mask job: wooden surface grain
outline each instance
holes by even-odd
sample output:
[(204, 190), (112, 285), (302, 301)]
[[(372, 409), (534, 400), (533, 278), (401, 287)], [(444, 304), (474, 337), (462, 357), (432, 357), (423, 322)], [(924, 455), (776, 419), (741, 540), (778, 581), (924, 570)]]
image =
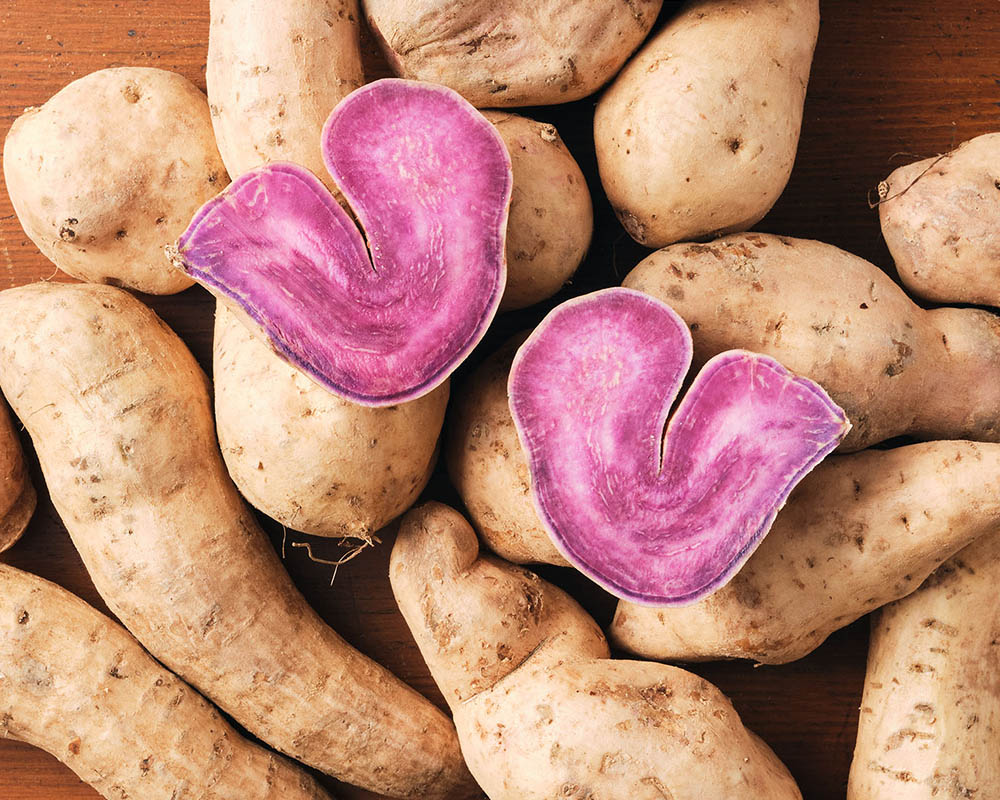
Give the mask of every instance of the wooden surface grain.
[[(965, 139), (1000, 128), (1000, 1), (906, 2), (826, 1), (809, 91), (798, 159), (787, 191), (757, 229), (827, 241), (868, 258), (891, 273), (892, 267), (867, 199), (870, 190), (898, 164), (944, 152)], [(0, 17), (0, 136), (24, 107), (40, 104), (69, 81), (99, 68), (120, 65), (153, 66), (178, 71), (203, 88), (208, 26), (208, 0), (5, 0)], [(836, 634), (810, 657), (783, 667), (756, 667), (741, 663), (706, 664), (694, 668), (729, 694), (748, 725), (767, 740), (792, 771), (809, 800), (843, 799), (855, 733), (867, 642), (867, 623), (863, 620)], [(441, 702), (392, 600), (386, 575), (390, 532), (382, 544), (340, 569), (331, 588), (331, 569), (309, 562), (302, 549), (286, 547), (285, 562), (307, 597), (347, 639), (433, 699)], [(530, 110), (528, 115), (554, 122), (586, 172), (596, 203), (597, 234), (589, 257), (570, 287), (557, 298), (617, 283), (646, 252), (626, 237), (603, 199), (596, 176), (590, 126), (593, 98), (565, 106)], [(2, 559), (62, 584), (105, 611), (44, 491), (36, 465), (32, 472), (42, 498), (26, 537)], [(81, 800), (98, 796), (51, 756), (17, 742), (0, 741), (0, 797), (4, 800)], [(64, 280), (23, 234), (4, 191), (0, 190), (0, 289), (40, 279)], [(158, 313), (187, 341), (203, 365), (210, 370), (212, 302), (197, 287), (174, 297), (151, 300)], [(571, 571), (548, 568), (539, 571), (571, 591), (605, 624), (614, 605), (608, 596)], [(512, 332), (533, 325), (550, 305), (500, 317), (470, 363), (474, 363)], [(439, 468), (425, 496), (458, 503)], [(330, 781), (342, 798), (375, 797)], [(338, 553), (335, 542), (313, 541), (318, 556)], [(281, 549), (281, 530), (269, 523), (275, 546)], [(288, 543), (308, 540), (291, 532)]]

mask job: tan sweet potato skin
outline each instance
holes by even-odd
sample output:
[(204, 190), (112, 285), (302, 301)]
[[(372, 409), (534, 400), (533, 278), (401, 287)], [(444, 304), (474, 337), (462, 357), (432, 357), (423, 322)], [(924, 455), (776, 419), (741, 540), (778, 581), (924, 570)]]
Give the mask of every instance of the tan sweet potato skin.
[(905, 433), (923, 439), (966, 439), (1000, 442), (1000, 318), (988, 312), (971, 309), (921, 309), (875, 265), (821, 242), (764, 234), (731, 235), (708, 244), (676, 244), (653, 253), (632, 270), (622, 285), (653, 295), (674, 307), (692, 331), (696, 366), (723, 350), (742, 348), (771, 355), (792, 371), (817, 381), (845, 411), (853, 427), (839, 450), (856, 450)]
[(446, 463), (449, 475), (469, 513), (474, 526), (484, 543), (503, 558), (514, 563), (545, 563), (569, 566), (568, 562), (556, 548), (538, 516), (532, 499), (529, 467), (512, 418), (508, 402), (507, 382), (513, 357), (527, 336), (526, 332), (514, 336), (479, 366), (457, 391), (446, 429)]
[(801, 797), (791, 776), (766, 745), (745, 729), (723, 694), (699, 677), (666, 665), (610, 660), (605, 640), (593, 620), (567, 595), (525, 570), (488, 556), (480, 557), (474, 532), (458, 513), (433, 502), (410, 511), (403, 520), (390, 563), (390, 577), (395, 597), (432, 673), (453, 708), (465, 759), (491, 800), (550, 800), (554, 798), (609, 798), (693, 800), (711, 797), (782, 800)]
[(587, 253), (593, 230), (593, 214), (590, 194), (582, 172), (553, 125), (539, 122), (507, 112), (485, 111), (484, 115), (494, 126), (503, 139), (511, 158), (513, 183), (506, 238), (507, 282), (500, 306), (501, 311), (519, 309), (535, 304), (555, 294), (571, 277)]
[(159, 800), (323, 800), (330, 797), (304, 770), (240, 736), (206, 700), (153, 660), (125, 630), (63, 588), (0, 563), (0, 738), (16, 738), (48, 751), (109, 800), (132, 797)]
[(364, 408), (335, 396), (275, 354), (267, 344), (252, 332), (221, 302), (216, 311), (214, 354), (215, 411), (220, 445), (230, 475), (247, 501), (284, 525), (313, 535), (368, 538), (411, 506), (427, 482), (437, 457), (437, 444), (449, 395), (447, 381), (429, 394), (410, 402), (383, 408)]
[(217, 447), (206, 378), (182, 342), (148, 308), (120, 289), (91, 285), (38, 284), (0, 292), (0, 385), (33, 439), (52, 499), (98, 590), (113, 612), (156, 658), (219, 705), (243, 726), (276, 748), (327, 773), (394, 797), (452, 799), (472, 783), (461, 760), (453, 725), (440, 711), (381, 667), (348, 646), (313, 611), (298, 592), (229, 479)]
[(9, 548), (20, 538), (28, 524), (36, 506), (36, 495), (28, 473), (19, 439), (5, 408), (0, 408), (0, 553)]
[(397, 76), (443, 84), (453, 88), (478, 108), (546, 105), (573, 101), (592, 94), (613, 76), (648, 33), (662, 5), (662, 0), (611, 0), (607, 2), (579, 2), (575, 0), (545, 0), (541, 2), (474, 0), (458, 3), (442, 0), (363, 0), (367, 18)]
[(335, 186), (322, 161), (321, 130), (331, 111), (340, 100), (365, 82), (361, 63), (358, 0), (210, 0), (211, 16), (206, 81), (216, 139), (230, 177), (234, 177), (270, 161), (292, 161), (308, 168), (336, 193)]
[(896, 169), (881, 186), (886, 197), (879, 203), (879, 214), (883, 235), (895, 262), (901, 280), (913, 294), (931, 301), (949, 303), (959, 302), (1000, 306), (1000, 170), (1000, 133), (990, 133), (969, 140), (950, 153), (922, 160)]
[(722, 658), (746, 658), (773, 665), (801, 658), (820, 645), (829, 634), (877, 608), (912, 592), (940, 563), (977, 538), (1000, 527), (1000, 444), (933, 441), (885, 451), (871, 451), (829, 458), (804, 479), (793, 492), (764, 541), (730, 583), (697, 603), (683, 607), (657, 609), (620, 602), (609, 633), (617, 645), (642, 657), (664, 660), (710, 660)]
[(818, 0), (699, 0), (689, 4), (661, 30), (629, 62), (598, 102), (594, 121), (595, 145), (601, 179), (608, 197), (629, 234), (641, 244), (652, 247), (750, 228), (770, 209), (786, 185), (796, 154), (808, 78), (819, 25)]
[(934, 798), (991, 798), (1000, 796), (1000, 657), (997, 645), (1000, 634), (1000, 604), (996, 601), (1000, 574), (1000, 525), (994, 531), (968, 546), (943, 565), (913, 594), (884, 608), (874, 617), (857, 741), (848, 784), (847, 800), (930, 800)]
[(29, 109), (13, 123), (4, 145), (4, 172), (9, 195), (22, 227), (43, 254), (68, 274), (85, 281), (116, 284), (153, 294), (173, 294), (192, 285), (192, 280), (165, 260), (162, 249), (176, 240), (200, 206), (228, 185), (228, 177), (216, 146), (205, 96), (183, 76), (155, 68), (120, 67), (96, 71), (69, 84), (40, 107)]

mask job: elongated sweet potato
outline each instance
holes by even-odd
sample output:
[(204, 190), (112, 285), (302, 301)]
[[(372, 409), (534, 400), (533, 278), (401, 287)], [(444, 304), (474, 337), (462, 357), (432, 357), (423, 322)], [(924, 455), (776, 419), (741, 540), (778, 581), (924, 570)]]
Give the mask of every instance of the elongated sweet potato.
[(305, 770), (243, 738), (201, 696), (153, 660), (124, 629), (61, 587), (0, 563), (0, 738), (14, 738), (42, 748), (56, 757), (109, 800), (133, 797), (153, 799), (208, 798), (215, 800), (321, 800), (329, 796)]
[(654, 609), (621, 602), (610, 631), (616, 644), (643, 657), (667, 660), (707, 660), (721, 658), (749, 658), (766, 664), (783, 663), (805, 656), (824, 641), (829, 634), (883, 605), (911, 593), (940, 563), (973, 540), (1000, 527), (1000, 444), (967, 442), (931, 442), (885, 451), (870, 451), (830, 458), (802, 481), (780, 513), (765, 541), (728, 585), (698, 603), (684, 608)]
[(727, 349), (741, 348), (770, 355), (796, 373), (817, 381), (844, 410), (854, 426), (840, 449), (853, 451), (904, 433), (924, 439), (968, 439), (1000, 442), (1000, 317), (986, 311), (948, 308), (921, 310), (876, 266), (827, 244), (764, 234), (744, 234), (725, 237), (709, 244), (677, 244), (646, 257), (622, 283), (668, 302), (689, 325), (694, 341), (695, 365)]
[(437, 442), (448, 398), (447, 382), (421, 398), (394, 406), (368, 409), (335, 396), (277, 356), (221, 303), (217, 304), (214, 355), (215, 412), (220, 444), (228, 471), (243, 495), (255, 506), (283, 524), (314, 535), (366, 538), (410, 507), (424, 487), (436, 460)]
[(114, 613), (156, 658), (215, 702), (250, 731), (283, 752), (342, 779), (399, 798), (453, 798), (471, 781), (462, 762), (453, 726), (441, 712), (378, 665), (353, 650), (326, 625), (299, 594), (228, 477), (217, 447), (206, 378), (183, 343), (147, 308), (127, 293), (107, 286), (38, 284), (0, 292), (0, 385), (32, 437), (54, 503), (99, 592)]
[(399, 606), (433, 675), (454, 712), (464, 754), (474, 775), (492, 800), (549, 800), (556, 797), (697, 800), (710, 796), (735, 800), (788, 800), (801, 797), (792, 777), (766, 744), (745, 729), (731, 704), (715, 687), (696, 675), (665, 665), (609, 659), (607, 645), (596, 623), (568, 596), (528, 571), (478, 553), (475, 534), (462, 517), (447, 507), (432, 503), (410, 511), (404, 518), (390, 561), (390, 578)]
[(750, 228), (768, 212), (786, 185), (796, 154), (808, 78), (819, 25), (818, 0), (697, 0), (689, 3), (633, 57), (598, 102), (594, 122), (595, 144), (602, 184), (624, 227), (637, 242), (652, 247)]
[(269, 161), (290, 161), (308, 168), (335, 192), (335, 186), (324, 169), (321, 147), (321, 131), (330, 112), (342, 98), (363, 84), (357, 0), (210, 0), (211, 17), (206, 79), (214, 131), (223, 161), (232, 179)]
[(28, 473), (19, 439), (5, 408), (0, 408), (0, 553), (9, 548), (20, 538), (28, 524), (36, 506), (36, 495)]
[(184, 77), (161, 69), (120, 67), (97, 71), (70, 83), (40, 107), (30, 108), (14, 122), (4, 144), (3, 168), (8, 192), (22, 227), (42, 253), (66, 273), (85, 281), (122, 285), (145, 292), (164, 295), (190, 287), (192, 280), (163, 259), (163, 248), (176, 240), (198, 208), (225, 187), (229, 180), (213, 136), (208, 104), (204, 95)]
[(397, 76), (448, 85), (478, 107), (506, 107), (543, 105), (573, 101), (591, 94), (608, 81), (647, 35), (661, 7), (663, 0), (616, 0), (601, 3), (558, 0), (530, 3), (525, 0), (507, 0), (501, 3), (478, 0), (457, 3), (446, 0), (364, 0), (364, 9), (370, 24)]
[(1000, 580), (1000, 525), (967, 547), (936, 570), (913, 594), (884, 608), (874, 616), (856, 748), (848, 782), (847, 800), (924, 800), (928, 798), (990, 798), (1000, 796), (1000, 658), (1000, 604), (997, 600), (997, 587)]

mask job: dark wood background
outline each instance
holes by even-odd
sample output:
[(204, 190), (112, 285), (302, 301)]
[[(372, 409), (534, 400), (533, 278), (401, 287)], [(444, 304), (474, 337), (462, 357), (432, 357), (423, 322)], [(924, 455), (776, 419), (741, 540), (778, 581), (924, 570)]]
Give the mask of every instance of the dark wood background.
[[(1000, 0), (906, 1), (824, 0), (820, 38), (810, 83), (798, 160), (787, 191), (758, 229), (827, 241), (867, 258), (892, 273), (891, 263), (867, 200), (870, 190), (898, 164), (944, 152), (965, 139), (1000, 128)], [(121, 65), (151, 66), (177, 71), (204, 88), (209, 0), (4, 0), (0, 21), (0, 135), (26, 106), (41, 104), (66, 83), (98, 68)], [(834, 635), (810, 657), (783, 667), (757, 667), (744, 663), (706, 664), (694, 668), (728, 693), (747, 724), (769, 742), (797, 778), (806, 799), (843, 799), (854, 740), (867, 644), (867, 623), (863, 620)], [(330, 588), (330, 568), (311, 563), (300, 549), (287, 549), (286, 564), (307, 597), (345, 638), (426, 694), (441, 702), (392, 600), (386, 575), (389, 547), (385, 543), (343, 567)], [(585, 170), (595, 199), (597, 232), (590, 255), (571, 286), (557, 298), (617, 283), (646, 252), (628, 239), (609, 210), (596, 176), (590, 124), (593, 98), (568, 105), (530, 110), (528, 115), (554, 122)], [(43, 499), (25, 538), (3, 558), (13, 564), (56, 581), (105, 611), (43, 489), (37, 466), (33, 474)], [(7, 800), (93, 798), (98, 796), (52, 757), (21, 743), (0, 741), (0, 798)], [(65, 280), (23, 234), (4, 191), (0, 191), (0, 289), (40, 279)], [(199, 287), (175, 296), (150, 301), (210, 371), (212, 302)], [(551, 568), (539, 571), (572, 591), (604, 624), (611, 620), (612, 599), (573, 572)], [(548, 306), (502, 316), (472, 359), (473, 364), (511, 332), (534, 324)], [(425, 496), (456, 503), (458, 499), (439, 470)], [(337, 545), (323, 540), (313, 543), (318, 554), (336, 555)], [(341, 798), (370, 798), (374, 795), (338, 786)], [(280, 532), (268, 525), (278, 547)], [(668, 1), (664, 18), (677, 7)]]

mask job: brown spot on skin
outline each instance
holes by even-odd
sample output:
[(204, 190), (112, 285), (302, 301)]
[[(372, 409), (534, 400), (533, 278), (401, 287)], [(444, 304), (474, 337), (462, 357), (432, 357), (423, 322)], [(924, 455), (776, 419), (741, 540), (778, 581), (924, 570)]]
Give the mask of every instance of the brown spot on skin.
[(150, 771), (152, 765), (153, 757), (154, 756), (150, 755), (145, 758), (141, 761), (139, 766), (141, 774), (144, 776)]
[(18, 614), (17, 621), (17, 625), (26, 625), (30, 618), (28, 612), (23, 609), (19, 615)]
[(679, 286), (671, 286), (666, 293), (668, 297), (674, 300), (680, 301), (684, 301), (685, 295), (684, 290)]
[(867, 310), (869, 307), (867, 303), (861, 303), (859, 307), (862, 310)]
[(124, 229), (119, 229), (115, 235), (115, 239), (119, 241), (127, 237), (127, 231)]
[(70, 741), (67, 747), (68, 752), (72, 755), (79, 755), (81, 751), (81, 747), (82, 743), (79, 738), (75, 738), (74, 740)]
[(76, 237), (76, 233), (72, 226), (78, 225), (78, 218), (67, 218), (59, 231), (59, 236), (62, 241), (73, 241)]
[(137, 103), (141, 98), (141, 92), (137, 84), (132, 81), (128, 81), (122, 89), (122, 95), (128, 103), (133, 104)]
[(731, 152), (735, 154), (738, 152), (742, 145), (742, 141), (738, 138), (730, 138), (726, 143)]

